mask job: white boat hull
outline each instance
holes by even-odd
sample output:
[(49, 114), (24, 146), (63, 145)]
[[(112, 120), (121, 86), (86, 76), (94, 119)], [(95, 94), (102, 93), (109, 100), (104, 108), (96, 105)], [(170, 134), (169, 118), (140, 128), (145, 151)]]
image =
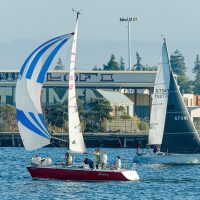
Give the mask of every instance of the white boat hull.
[(148, 154), (150, 155), (136, 155), (133, 160), (137, 163), (147, 163), (152, 164), (156, 163), (165, 164), (200, 164), (200, 154), (168, 154), (158, 155), (156, 154), (152, 155)]

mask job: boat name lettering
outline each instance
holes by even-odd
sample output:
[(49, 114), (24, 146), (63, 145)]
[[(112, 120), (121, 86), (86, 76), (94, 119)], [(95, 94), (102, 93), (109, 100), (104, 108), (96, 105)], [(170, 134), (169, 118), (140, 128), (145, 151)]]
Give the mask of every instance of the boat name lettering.
[(102, 176), (109, 176), (109, 174), (105, 173), (98, 172), (100, 173), (97, 175)]

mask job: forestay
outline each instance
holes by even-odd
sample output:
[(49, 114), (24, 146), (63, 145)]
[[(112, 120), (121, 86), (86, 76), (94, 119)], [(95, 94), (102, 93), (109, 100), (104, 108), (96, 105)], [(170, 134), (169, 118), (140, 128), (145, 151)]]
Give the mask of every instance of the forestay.
[(41, 92), (45, 76), (50, 65), (53, 59), (59, 50), (70, 38), (74, 34), (67, 34), (55, 38), (48, 41), (43, 44), (33, 51), (26, 60), (21, 68), (17, 82), (16, 91), (16, 109), (18, 124), (19, 131), (24, 145), (27, 150), (35, 150), (49, 144), (51, 137), (48, 131), (42, 114), (41, 101)]
[(162, 47), (162, 62), (159, 66), (156, 77), (153, 95), (152, 106), (151, 111), (150, 122), (150, 126), (148, 143), (151, 145), (160, 145), (162, 142), (163, 135), (165, 122), (167, 105), (168, 99), (169, 86), (170, 78), (170, 69), (171, 71), (168, 55), (167, 48), (165, 40)]
[(69, 81), (68, 100), (68, 110), (69, 130), (69, 150), (74, 153), (82, 153), (86, 152), (85, 143), (84, 145), (83, 135), (81, 131), (80, 122), (77, 105), (76, 96), (75, 77), (75, 72), (76, 52), (77, 37), (78, 23), (78, 13), (77, 15), (77, 19), (76, 23), (75, 32), (73, 39), (71, 57), (70, 66)]

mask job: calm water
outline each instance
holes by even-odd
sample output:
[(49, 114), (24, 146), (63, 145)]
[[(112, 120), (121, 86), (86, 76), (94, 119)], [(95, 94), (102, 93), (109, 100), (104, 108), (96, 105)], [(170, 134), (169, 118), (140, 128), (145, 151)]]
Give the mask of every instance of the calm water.
[[(81, 182), (38, 180), (32, 180), (27, 171), (26, 167), (33, 153), (27, 152), (22, 148), (0, 148), (0, 200), (9, 199), (24, 199), (28, 200), (43, 199), (77, 199), (75, 200), (84, 199), (149, 199), (200, 199), (200, 165), (187, 165), (175, 166), (153, 165), (137, 165), (137, 170), (141, 180), (137, 182)], [(34, 153), (36, 153), (42, 156), (51, 155), (54, 161), (58, 161), (62, 160), (65, 149), (63, 148), (44, 148)], [(108, 154), (110, 162), (112, 162), (114, 157), (119, 154), (121, 157), (126, 158), (130, 163), (135, 149), (108, 149)], [(91, 152), (95, 149), (88, 149)]]

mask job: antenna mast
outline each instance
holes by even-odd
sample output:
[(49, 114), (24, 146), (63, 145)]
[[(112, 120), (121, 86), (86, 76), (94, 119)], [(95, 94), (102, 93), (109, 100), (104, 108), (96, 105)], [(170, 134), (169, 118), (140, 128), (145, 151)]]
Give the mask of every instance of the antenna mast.
[(81, 15), (80, 11), (78, 11), (72, 8), (72, 11), (76, 13), (77, 15), (76, 21), (77, 19), (78, 21), (78, 17), (80, 13)]

